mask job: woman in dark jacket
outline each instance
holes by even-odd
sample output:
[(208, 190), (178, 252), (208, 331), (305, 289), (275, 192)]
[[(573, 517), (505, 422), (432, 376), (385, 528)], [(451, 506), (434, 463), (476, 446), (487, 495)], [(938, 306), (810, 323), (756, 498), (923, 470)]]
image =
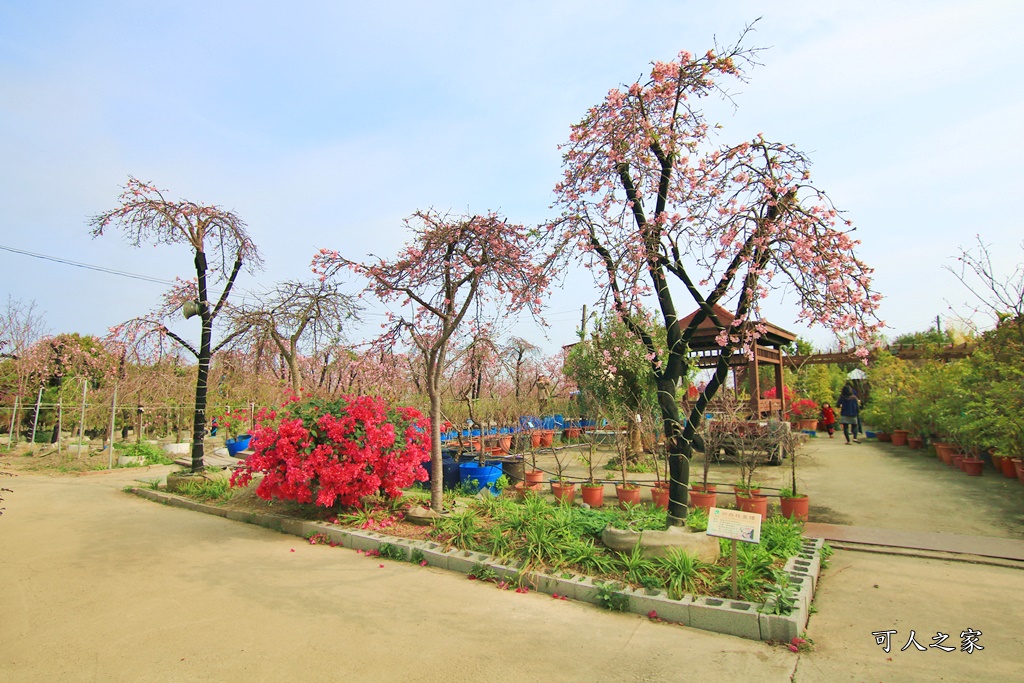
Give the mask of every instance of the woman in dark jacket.
[(843, 425), (843, 433), (848, 446), (851, 441), (851, 436), (850, 431), (852, 426), (852, 443), (860, 443), (858, 439), (858, 426), (859, 402), (855, 394), (851, 385), (847, 384), (843, 388), (839, 399), (837, 405), (840, 409), (839, 423)]

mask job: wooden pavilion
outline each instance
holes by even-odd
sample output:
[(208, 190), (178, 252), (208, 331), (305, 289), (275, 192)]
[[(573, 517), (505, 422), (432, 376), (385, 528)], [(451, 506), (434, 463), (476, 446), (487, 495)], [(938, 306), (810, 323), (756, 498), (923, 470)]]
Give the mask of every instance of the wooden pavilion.
[[(783, 368), (787, 358), (781, 347), (794, 341), (797, 336), (764, 320), (759, 323), (767, 330), (758, 338), (752, 355), (737, 352), (730, 360), (730, 366), (734, 372), (734, 390), (743, 375), (749, 380), (751, 416), (756, 419), (765, 416), (783, 416), (786, 408), (783, 387)], [(710, 319), (705, 318), (698, 326), (689, 344), (689, 355), (700, 368), (708, 369), (716, 367), (722, 349), (716, 341), (719, 331)], [(774, 366), (775, 399), (761, 398), (762, 391), (758, 370), (761, 365)], [(722, 325), (730, 326), (736, 317), (718, 304), (713, 308)], [(680, 329), (685, 330), (698, 313), (699, 309), (677, 322)]]

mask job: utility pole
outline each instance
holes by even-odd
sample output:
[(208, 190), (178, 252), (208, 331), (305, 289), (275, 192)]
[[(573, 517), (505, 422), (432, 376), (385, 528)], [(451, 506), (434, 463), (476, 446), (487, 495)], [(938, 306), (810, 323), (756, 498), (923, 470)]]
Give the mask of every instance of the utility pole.
[(940, 316), (936, 314), (936, 331), (941, 335), (942, 330), (941, 329), (941, 325)]
[(582, 314), (580, 336), (581, 341), (585, 341), (587, 320), (587, 306), (585, 303), (582, 308)]

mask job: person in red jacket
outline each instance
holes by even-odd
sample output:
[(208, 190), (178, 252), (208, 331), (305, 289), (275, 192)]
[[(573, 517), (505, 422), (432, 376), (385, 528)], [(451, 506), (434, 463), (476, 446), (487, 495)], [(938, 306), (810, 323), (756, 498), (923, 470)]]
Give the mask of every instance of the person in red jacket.
[(836, 420), (834, 411), (829, 403), (822, 403), (822, 421), (829, 435), (829, 438), (834, 438), (835, 424)]

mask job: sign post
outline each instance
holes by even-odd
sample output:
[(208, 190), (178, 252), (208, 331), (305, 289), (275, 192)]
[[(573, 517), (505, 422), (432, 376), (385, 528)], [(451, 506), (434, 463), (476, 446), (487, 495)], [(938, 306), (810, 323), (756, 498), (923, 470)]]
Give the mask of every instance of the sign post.
[(760, 532), (762, 517), (758, 514), (726, 509), (716, 507), (709, 510), (708, 525), (706, 533), (710, 536), (731, 539), (731, 591), (732, 599), (737, 599), (737, 541), (756, 544), (760, 543)]

